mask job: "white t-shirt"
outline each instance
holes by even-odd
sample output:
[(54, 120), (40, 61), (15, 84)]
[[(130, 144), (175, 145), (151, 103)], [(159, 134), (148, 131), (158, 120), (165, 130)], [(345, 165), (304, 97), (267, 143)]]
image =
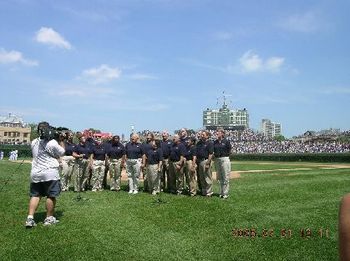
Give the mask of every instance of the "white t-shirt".
[(53, 139), (49, 141), (38, 138), (33, 140), (31, 144), (32, 154), (33, 156), (31, 174), (31, 182), (35, 183), (48, 181), (53, 180), (59, 180), (59, 163), (58, 161), (59, 157), (63, 156), (65, 152), (64, 148), (61, 147), (56, 140)]

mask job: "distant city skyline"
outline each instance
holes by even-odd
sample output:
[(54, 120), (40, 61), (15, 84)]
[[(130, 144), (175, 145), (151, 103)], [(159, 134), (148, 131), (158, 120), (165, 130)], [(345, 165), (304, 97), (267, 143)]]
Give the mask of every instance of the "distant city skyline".
[(0, 1), (0, 115), (11, 113), (21, 116), (26, 122), (33, 123), (45, 120), (54, 126), (64, 126), (76, 131), (92, 127), (103, 131), (128, 135), (133, 125), (136, 131), (147, 130), (168, 130), (172, 132), (183, 127), (198, 129), (202, 128), (202, 113), (206, 108), (217, 109), (217, 99), (224, 92), (231, 95), (229, 106), (234, 109), (248, 109), (251, 129), (259, 130), (262, 119), (266, 118), (282, 124), (282, 134), (289, 138), (303, 133), (309, 130), (318, 131), (331, 128), (349, 130), (350, 92), (349, 57), (350, 37), (348, 33), (350, 2), (345, 0), (280, 1), (274, 0), (263, 1), (165, 0), (66, 1), (12, 0)]

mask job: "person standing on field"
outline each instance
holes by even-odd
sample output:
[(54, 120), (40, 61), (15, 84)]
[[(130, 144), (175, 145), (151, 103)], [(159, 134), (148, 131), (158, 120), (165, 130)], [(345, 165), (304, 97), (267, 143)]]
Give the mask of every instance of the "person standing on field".
[(92, 178), (91, 176), (92, 190), (94, 192), (103, 190), (103, 181), (105, 172), (106, 160), (106, 149), (103, 143), (102, 144), (102, 140), (100, 137), (96, 139), (95, 144), (91, 149), (90, 162), (92, 170)]
[(89, 166), (88, 168), (89, 163), (89, 159), (91, 152), (90, 147), (86, 144), (86, 140), (84, 136), (82, 134), (79, 138), (79, 144), (76, 145), (73, 150), (73, 154), (72, 154), (75, 159), (75, 166), (74, 166), (76, 174), (75, 178), (74, 191), (77, 192), (85, 191), (87, 184), (88, 177), (89, 173)]
[(203, 196), (211, 197), (213, 193), (212, 184), (213, 184), (212, 177), (212, 169), (211, 171), (213, 153), (214, 151), (213, 144), (209, 139), (209, 132), (205, 130), (201, 132), (201, 138), (198, 142), (196, 146), (197, 153), (198, 171), (198, 177), (200, 181), (202, 193)]
[(136, 134), (132, 134), (130, 142), (126, 144), (125, 148), (126, 154), (126, 169), (128, 178), (129, 190), (129, 194), (138, 194), (139, 184), (139, 179), (141, 170), (142, 158), (143, 154), (144, 154), (143, 150), (142, 145), (139, 141), (139, 136)]
[(169, 162), (169, 178), (167, 182), (169, 192), (171, 193), (175, 193), (175, 192), (179, 195), (183, 193), (184, 187), (184, 179), (183, 170), (185, 159), (184, 157), (186, 149), (184, 144), (182, 143), (181, 143), (179, 135), (174, 135), (173, 139), (173, 143), (170, 149)]
[(187, 184), (189, 191), (190, 196), (196, 196), (197, 190), (197, 174), (196, 153), (196, 147), (195, 145), (196, 139), (193, 137), (187, 139), (186, 143), (186, 147), (185, 160), (186, 158), (185, 165), (185, 175)]
[(159, 141), (152, 140), (151, 143), (152, 148), (146, 152), (146, 166), (148, 178), (148, 184), (149, 192), (153, 195), (159, 194), (160, 192), (160, 176), (163, 159), (163, 156)]
[(37, 130), (39, 137), (33, 140), (31, 144), (32, 153), (33, 157), (31, 170), (30, 195), (28, 214), (25, 224), (25, 228), (31, 228), (37, 225), (33, 218), (42, 197), (46, 197), (46, 217), (44, 221), (44, 226), (55, 224), (59, 222), (54, 216), (55, 207), (56, 203), (56, 199), (59, 195), (61, 191), (61, 187), (59, 175), (59, 158), (63, 156), (65, 151), (63, 139), (58, 141), (47, 136), (45, 130), (49, 129), (50, 127), (49, 123), (45, 122), (40, 122), (38, 125)]
[(216, 132), (216, 138), (217, 138), (214, 142), (214, 163), (216, 171), (217, 178), (220, 184), (220, 198), (227, 199), (229, 195), (229, 187), (231, 168), (230, 155), (232, 147), (230, 142), (225, 138), (225, 133), (224, 129), (218, 129)]
[(172, 145), (172, 141), (169, 138), (169, 134), (167, 131), (163, 131), (162, 134), (162, 140), (160, 146), (161, 147), (163, 156), (162, 171), (160, 181), (161, 179), (161, 190), (165, 190), (167, 181), (169, 178), (169, 159), (170, 149)]
[(61, 159), (61, 168), (60, 175), (61, 177), (62, 191), (68, 191), (74, 171), (75, 158), (73, 156), (73, 152), (75, 145), (73, 142), (73, 134), (71, 131), (67, 131), (65, 134), (66, 139), (65, 144), (65, 153), (64, 155)]
[(120, 138), (117, 134), (116, 136), (113, 136), (111, 142), (107, 148), (107, 155), (109, 167), (110, 183), (111, 183), (110, 188), (111, 191), (120, 191), (121, 187), (121, 175), (122, 169), (125, 164), (125, 149), (124, 145), (120, 143)]
[(149, 185), (148, 178), (148, 170), (146, 167), (146, 155), (149, 150), (152, 150), (152, 141), (154, 141), (154, 135), (152, 132), (148, 132), (146, 138), (146, 142), (142, 144), (143, 155), (142, 156), (142, 162), (141, 167), (143, 175), (144, 191), (148, 191), (149, 190), (148, 183)]

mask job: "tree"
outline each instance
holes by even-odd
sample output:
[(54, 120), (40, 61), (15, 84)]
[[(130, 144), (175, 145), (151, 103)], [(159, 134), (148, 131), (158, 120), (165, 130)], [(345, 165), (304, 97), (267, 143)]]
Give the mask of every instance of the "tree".
[(277, 141), (283, 141), (287, 139), (282, 135), (276, 135), (275, 137), (274, 135), (274, 140)]
[(31, 132), (30, 137), (31, 141), (37, 138), (38, 137), (37, 128), (38, 124), (36, 123), (29, 123), (30, 129), (31, 127)]
[(88, 131), (91, 131), (93, 133), (101, 133), (101, 130), (92, 128), (89, 128)]

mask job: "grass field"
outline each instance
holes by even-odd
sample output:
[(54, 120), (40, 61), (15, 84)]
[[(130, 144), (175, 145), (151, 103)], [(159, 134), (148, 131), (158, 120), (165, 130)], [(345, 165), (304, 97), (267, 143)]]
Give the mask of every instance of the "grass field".
[[(269, 172), (242, 172), (240, 178), (231, 180), (230, 199), (223, 200), (215, 196), (211, 198), (180, 196), (161, 194), (160, 198), (144, 193), (129, 196), (125, 183), (123, 192), (106, 191), (95, 193), (89, 191), (82, 194), (83, 200), (77, 200), (77, 194), (70, 192), (62, 193), (58, 201), (56, 214), (61, 223), (50, 227), (44, 227), (42, 223), (45, 217), (45, 209), (42, 201), (35, 217), (39, 225), (33, 229), (25, 230), (24, 223), (27, 213), (30, 164), (22, 164), (0, 161), (0, 260), (338, 260), (338, 210), (341, 197), (350, 191), (350, 168), (336, 169), (323, 169), (321, 165), (313, 164), (307, 169), (299, 170), (306, 167), (305, 163), (275, 163), (261, 164), (257, 162), (233, 162), (233, 170), (273, 170)], [(215, 181), (215, 192), (219, 191)], [(278, 169), (289, 169), (282, 172)]]

